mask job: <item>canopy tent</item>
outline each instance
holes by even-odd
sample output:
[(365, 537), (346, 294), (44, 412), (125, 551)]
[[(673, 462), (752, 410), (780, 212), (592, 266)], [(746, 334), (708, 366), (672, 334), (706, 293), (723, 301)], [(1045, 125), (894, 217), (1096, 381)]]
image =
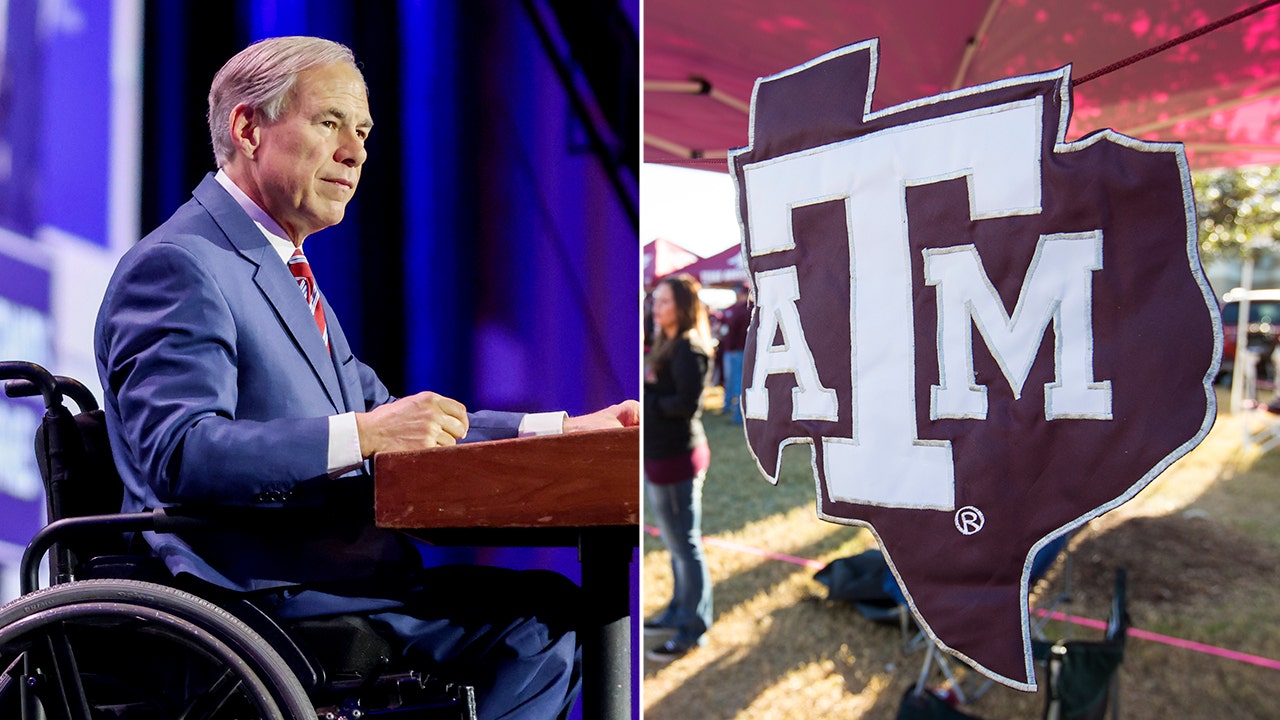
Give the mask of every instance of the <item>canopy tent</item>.
[[(1243, 10), (1260, 5), (1259, 0), (1173, 0), (1156, 4), (1139, 0), (1098, 0), (1085, 4), (1070, 0), (909, 0), (886, 3), (869, 0), (817, 0), (800, 4), (785, 0), (688, 3), (678, 0), (646, 0), (644, 25), (645, 161), (725, 170), (725, 151), (747, 144), (748, 109), (755, 79), (791, 68), (833, 49), (874, 37), (880, 38), (880, 62), (872, 108), (879, 109), (953, 89), (1072, 64), (1075, 79)], [(1193, 169), (1280, 163), (1280, 5), (1264, 0), (1270, 6), (1246, 18), (1077, 86), (1068, 140), (1106, 126), (1141, 139), (1183, 141)]]
[(747, 281), (747, 273), (740, 246), (734, 245), (714, 255), (696, 261), (677, 269), (681, 273), (689, 273), (705, 288), (728, 288)]
[(700, 256), (668, 240), (661, 238), (657, 238), (644, 245), (642, 253), (642, 262), (645, 288), (652, 287), (656, 280), (699, 260)]

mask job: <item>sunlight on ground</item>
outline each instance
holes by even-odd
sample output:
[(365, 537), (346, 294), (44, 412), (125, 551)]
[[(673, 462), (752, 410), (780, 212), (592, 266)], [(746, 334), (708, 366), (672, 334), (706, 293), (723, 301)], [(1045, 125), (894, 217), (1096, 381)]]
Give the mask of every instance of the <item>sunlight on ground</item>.
[[(814, 567), (876, 546), (869, 532), (817, 520), (812, 500), (782, 511), (753, 514), (743, 508), (755, 495), (736, 486), (740, 469), (721, 477), (710, 502), (721, 503), (720, 527), (729, 529), (708, 539), (707, 556), (715, 587), (717, 616), (706, 646), (666, 666), (646, 666), (641, 699), (647, 716), (656, 718), (755, 718), (891, 717), (920, 657), (901, 653), (901, 637), (895, 628), (873, 627), (851, 610), (825, 601), (826, 589), (813, 579)], [(1194, 557), (1207, 538), (1198, 530), (1207, 519), (1227, 523), (1265, 542), (1280, 543), (1274, 515), (1280, 500), (1280, 489), (1269, 490), (1280, 465), (1280, 453), (1264, 454), (1257, 445), (1242, 446), (1246, 429), (1280, 418), (1255, 413), (1236, 417), (1224, 412), (1200, 446), (1178, 460), (1130, 502), (1092, 522), (1073, 545), (1097, 541), (1113, 543), (1107, 531), (1135, 518), (1171, 518), (1195, 523), (1175, 533), (1182, 546), (1153, 545), (1150, 550), (1174, 557)], [(1140, 703), (1126, 707), (1140, 718), (1156, 717), (1208, 692), (1219, 702), (1247, 687), (1246, 695), (1260, 691), (1253, 677), (1274, 679), (1270, 672), (1158, 644), (1138, 643), (1127, 660), (1126, 695)], [(1230, 617), (1211, 619), (1200, 605), (1184, 612), (1176, 603), (1181, 597), (1177, 571), (1145, 582), (1168, 581), (1172, 592), (1143, 608), (1143, 620), (1151, 629), (1273, 656), (1274, 598), (1267, 589), (1253, 607), (1244, 596), (1259, 586), (1199, 584), (1199, 596), (1216, 597), (1226, 604)], [(643, 615), (657, 613), (671, 593), (670, 559), (660, 543), (646, 538), (643, 571)], [(998, 687), (976, 712), (981, 717), (1038, 716), (1042, 699)], [(754, 554), (734, 545), (811, 561), (801, 565)], [(1258, 700), (1248, 699), (1236, 703), (1237, 717), (1249, 717)], [(1086, 575), (1096, 548), (1077, 559), (1078, 571)], [(1096, 605), (1071, 610), (1102, 618), (1106, 611)], [(735, 522), (725, 522), (725, 508), (736, 508)], [(719, 457), (722, 472), (730, 458), (726, 449)], [(1172, 677), (1180, 678), (1178, 691), (1166, 684)]]
[[(778, 582), (759, 588), (752, 596), (720, 611), (706, 645), (645, 679), (643, 698), (646, 710), (665, 700), (669, 694), (682, 688), (687, 679), (693, 682), (732, 672), (745, 665), (765, 665), (765, 675), (777, 678), (770, 686), (757, 688), (754, 696), (737, 699), (744, 707), (732, 716), (744, 720), (784, 718), (857, 717), (875, 702), (890, 680), (886, 667), (874, 674), (857, 659), (847, 644), (832, 643), (836, 650), (832, 654), (792, 666), (789, 659), (771, 655), (751, 657), (761, 648), (777, 643), (796, 630), (786, 625), (787, 609), (812, 598), (818, 587), (812, 578), (811, 568), (748, 556), (752, 560), (743, 563), (744, 553), (708, 546), (708, 558), (718, 587), (734, 575), (734, 568), (741, 570), (766, 562), (779, 577)], [(646, 569), (650, 562), (668, 563), (666, 552), (654, 552), (646, 556)], [(846, 678), (853, 676), (863, 687), (849, 687)], [(803, 539), (789, 538), (789, 547), (804, 545)], [(806, 698), (801, 707), (794, 708), (797, 695)], [(849, 551), (840, 550), (831, 557), (847, 555)], [(760, 674), (754, 668), (748, 675)], [(787, 548), (780, 546), (775, 549), (785, 552)]]
[[(787, 672), (772, 687), (765, 689), (737, 718), (769, 720), (780, 719), (808, 720), (831, 717), (859, 717), (873, 706), (878, 696), (888, 687), (888, 677), (883, 675), (875, 677), (862, 692), (852, 696), (834, 662), (827, 660), (811, 663)], [(805, 706), (781, 715), (776, 708), (786, 707), (788, 700), (803, 692), (808, 700)]]
[[(647, 707), (662, 700), (688, 676), (737, 663), (771, 632), (776, 613), (824, 591), (812, 578), (814, 569), (708, 543), (706, 549), (711, 575), (717, 588), (734, 577), (750, 575), (763, 568), (778, 576), (775, 584), (758, 588), (753, 596), (731, 608), (718, 607), (714, 629), (707, 634), (707, 645), (664, 668), (644, 682), (644, 701)], [(815, 559), (823, 563), (860, 552), (875, 545), (869, 533), (817, 520), (812, 506), (802, 507), (749, 524), (739, 532), (727, 534), (725, 540), (779, 554), (812, 558), (812, 549), (818, 546), (831, 547)], [(793, 678), (803, 676), (807, 696), (829, 683), (831, 700), (846, 712), (858, 695), (851, 696), (840, 675), (832, 673), (830, 660), (801, 668), (778, 668), (780, 682), (762, 691), (762, 697), (775, 692), (787, 692), (788, 683), (799, 682)], [(670, 556), (664, 549), (647, 553), (644, 558), (644, 615), (648, 617), (660, 611), (671, 593)], [(887, 680), (870, 680), (867, 692), (872, 693)], [(846, 645), (843, 649), (846, 666), (854, 663)], [(780, 717), (745, 712), (737, 717)], [(756, 702), (772, 708), (772, 703), (757, 698)]]

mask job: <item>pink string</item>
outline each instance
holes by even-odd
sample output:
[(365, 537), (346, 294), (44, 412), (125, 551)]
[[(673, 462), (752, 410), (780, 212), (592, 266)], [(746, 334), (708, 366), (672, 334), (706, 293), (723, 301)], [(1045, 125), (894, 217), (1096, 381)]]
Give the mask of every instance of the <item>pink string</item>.
[(770, 559), (782, 561), (804, 566), (814, 570), (821, 569), (825, 564), (820, 561), (775, 553), (712, 537), (704, 537), (704, 541), (708, 544), (734, 550)]
[(1177, 45), (1196, 38), (1280, 3), (1280, 0), (1264, 0), (1255, 5), (1184, 34), (1152, 48), (1147, 49), (1073, 80), (1072, 85), (1074, 87), (1169, 49)]
[[(1266, 668), (1280, 670), (1280, 661), (1270, 659), (1237, 651), (1156, 633), (1136, 628), (1129, 628), (1128, 632), (1129, 636), (1250, 664)], [(1108, 625), (1104, 622), (1093, 619), (1069, 615), (1059, 612), (1049, 612), (1038, 608), (1034, 613), (1042, 617), (1048, 616), (1052, 619), (1095, 629), (1105, 630)]]
[[(1128, 631), (1128, 636), (1275, 670), (1280, 670), (1280, 661), (1237, 651), (1130, 627)], [(825, 564), (820, 561), (767, 551), (741, 544), (705, 535), (703, 540), (707, 544), (775, 560), (783, 561), (813, 569), (821, 569)], [(1104, 621), (1057, 612), (1048, 612), (1042, 609), (1035, 609), (1034, 613), (1042, 617), (1048, 616), (1052, 619), (1094, 629), (1105, 630), (1107, 626)], [(661, 534), (657, 528), (645, 525), (644, 530), (655, 538)]]

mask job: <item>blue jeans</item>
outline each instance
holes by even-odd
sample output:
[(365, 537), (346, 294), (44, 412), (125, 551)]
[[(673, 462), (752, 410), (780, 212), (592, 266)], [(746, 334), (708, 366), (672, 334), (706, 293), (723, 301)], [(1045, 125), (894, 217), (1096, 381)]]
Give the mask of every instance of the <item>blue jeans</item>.
[(646, 498), (663, 540), (671, 555), (674, 588), (672, 600), (664, 613), (656, 619), (659, 623), (676, 629), (675, 642), (697, 645), (712, 622), (712, 584), (702, 541), (701, 526), (703, 476), (699, 475), (691, 480), (663, 486), (646, 481)]
[(723, 357), (724, 386), (725, 396), (725, 409), (730, 411), (733, 422), (740, 424), (743, 419), (740, 404), (744, 351), (727, 351)]

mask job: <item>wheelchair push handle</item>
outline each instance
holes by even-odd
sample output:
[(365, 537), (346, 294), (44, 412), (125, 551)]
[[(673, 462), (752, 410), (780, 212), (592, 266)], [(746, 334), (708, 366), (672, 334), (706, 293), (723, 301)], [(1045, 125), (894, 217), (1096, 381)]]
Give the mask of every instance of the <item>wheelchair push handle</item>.
[(71, 398), (83, 413), (98, 409), (98, 405), (91, 391), (77, 380), (64, 376), (55, 376), (39, 365), (24, 361), (2, 361), (0, 365), (0, 380), (5, 380), (5, 395), (11, 398), (42, 396), (46, 409), (50, 409), (61, 405), (63, 397)]
[(5, 387), (6, 396), (13, 398), (34, 396), (38, 394), (43, 396), (46, 407), (52, 407), (60, 403), (61, 399), (57, 392), (57, 381), (46, 369), (34, 363), (22, 361), (0, 361), (0, 379), (6, 380)]

